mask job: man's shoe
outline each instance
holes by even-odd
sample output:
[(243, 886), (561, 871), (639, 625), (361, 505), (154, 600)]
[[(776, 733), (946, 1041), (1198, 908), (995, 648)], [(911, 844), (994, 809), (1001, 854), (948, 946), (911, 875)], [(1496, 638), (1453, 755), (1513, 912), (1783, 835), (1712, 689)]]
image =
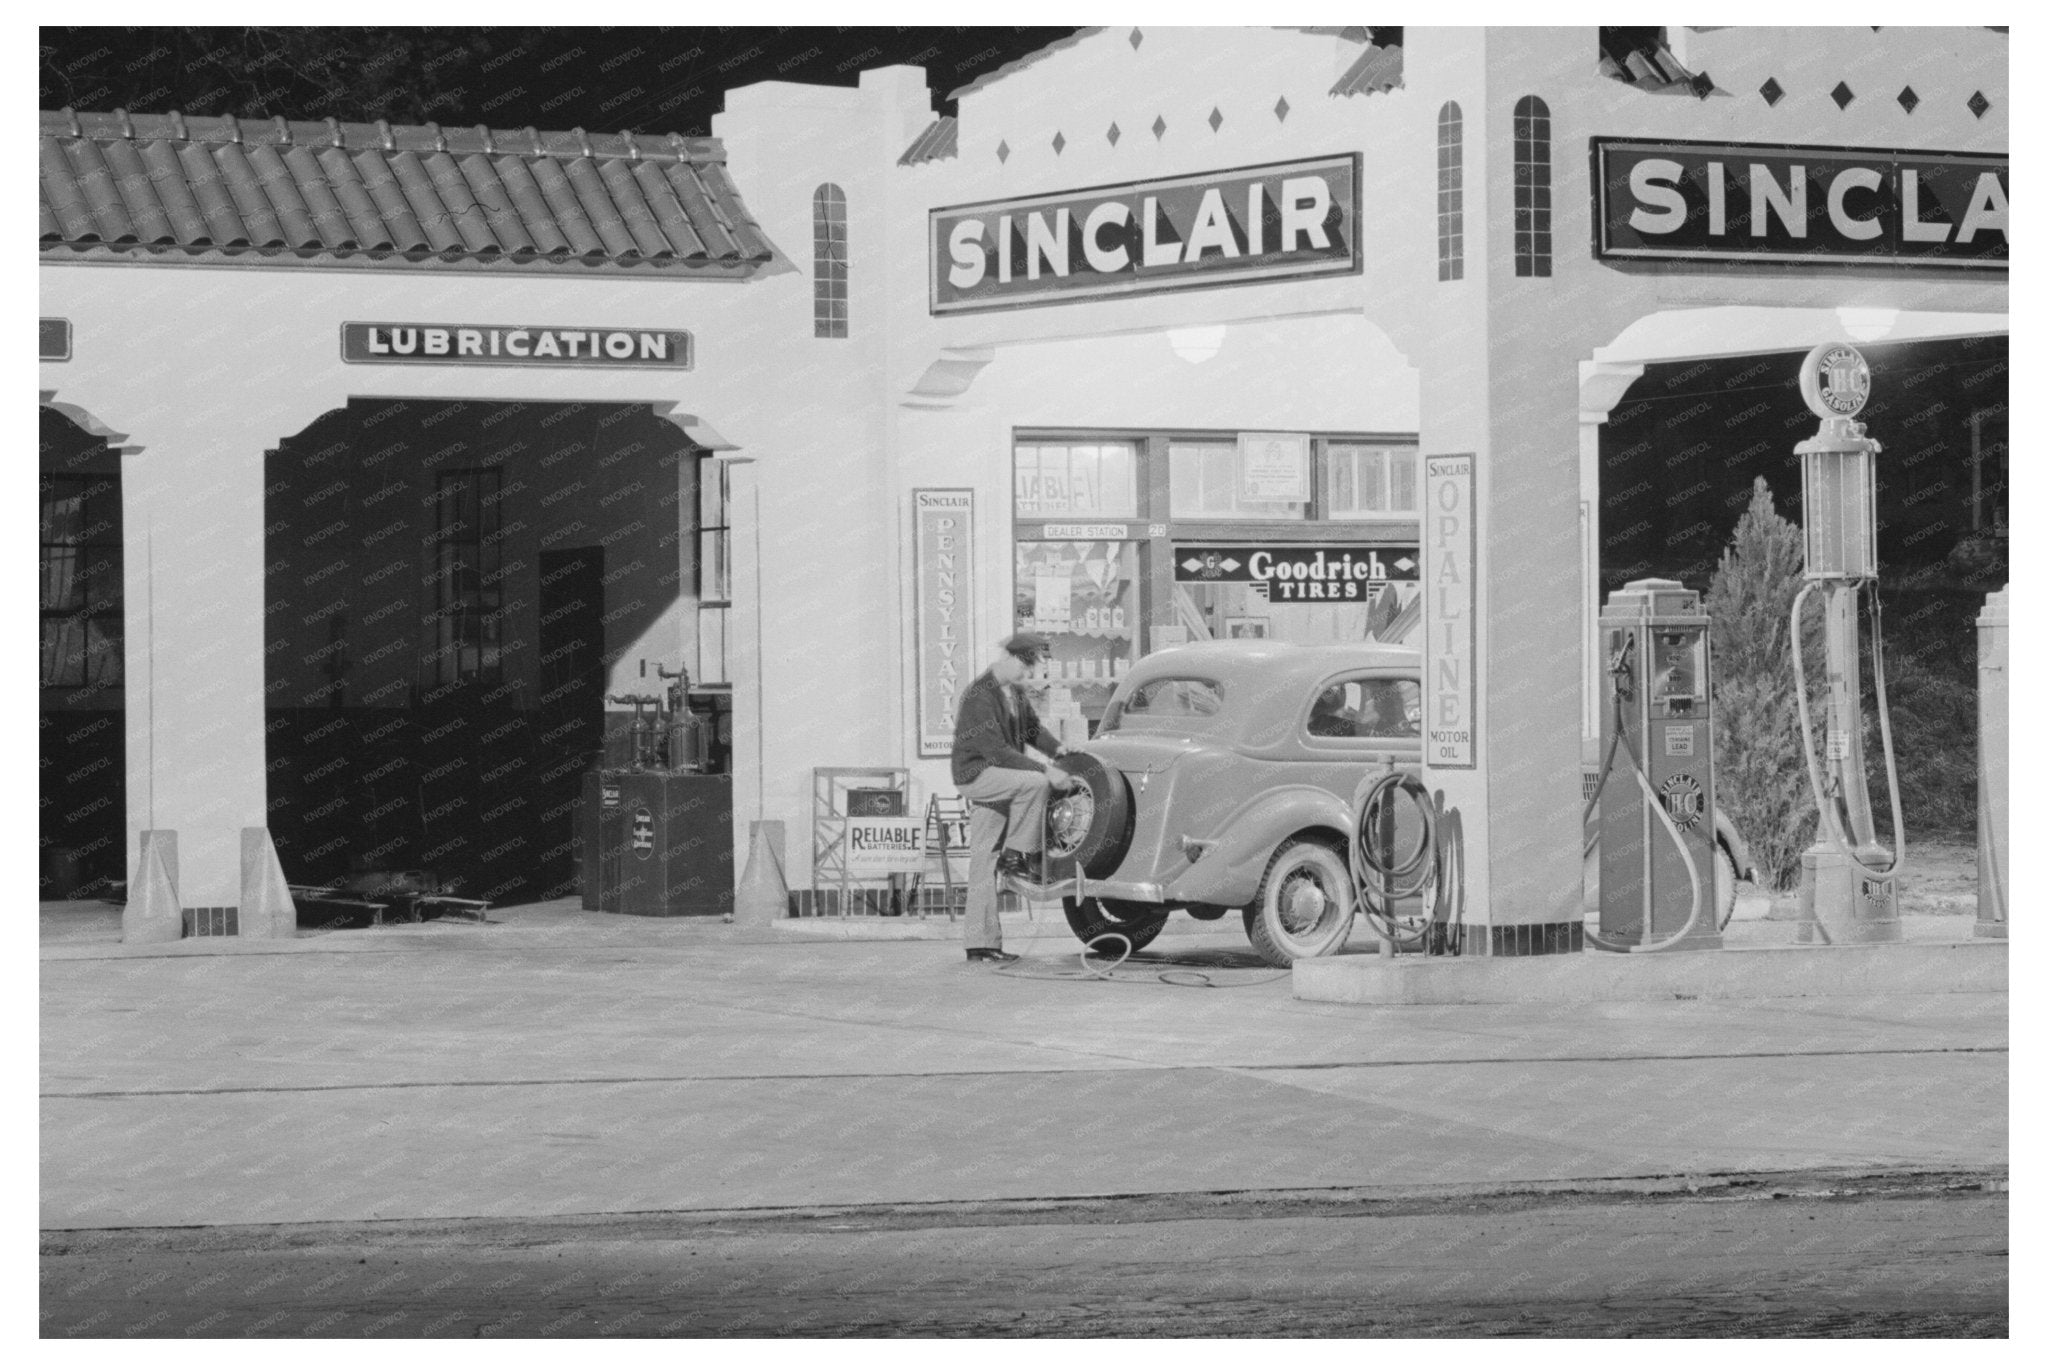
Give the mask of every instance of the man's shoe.
[(1002, 876), (1028, 876), (1035, 872), (1037, 860), (1036, 855), (1028, 854), (1015, 850), (1007, 849), (1001, 852), (997, 861), (997, 871)]
[(972, 948), (966, 950), (966, 959), (971, 962), (990, 962), (1000, 964), (1021, 960), (1019, 955), (996, 948)]

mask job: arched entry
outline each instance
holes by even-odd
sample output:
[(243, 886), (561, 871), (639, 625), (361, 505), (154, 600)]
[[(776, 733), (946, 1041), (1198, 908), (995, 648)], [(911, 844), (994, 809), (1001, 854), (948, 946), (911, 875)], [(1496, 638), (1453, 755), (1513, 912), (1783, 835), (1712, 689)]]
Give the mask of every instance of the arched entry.
[(269, 826), (288, 880), (315, 883), (368, 871), (421, 870), (464, 894), (503, 903), (568, 896), (577, 885), (575, 822), (580, 778), (604, 744), (608, 695), (658, 691), (654, 666), (696, 668), (698, 471), (702, 449), (646, 404), (506, 403), (358, 399), (318, 420), (265, 456), (265, 695)]

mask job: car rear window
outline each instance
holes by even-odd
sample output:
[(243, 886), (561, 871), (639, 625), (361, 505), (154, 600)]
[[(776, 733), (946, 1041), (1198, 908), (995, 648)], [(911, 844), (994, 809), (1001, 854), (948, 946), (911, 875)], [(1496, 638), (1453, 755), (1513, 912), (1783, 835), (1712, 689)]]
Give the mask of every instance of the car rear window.
[(1185, 728), (1189, 722), (1198, 722), (1217, 715), (1222, 709), (1224, 693), (1222, 684), (1210, 679), (1169, 677), (1152, 680), (1134, 687), (1128, 694), (1113, 702), (1105, 714), (1097, 733), (1126, 729), (1154, 728), (1153, 722), (1159, 722), (1158, 728)]

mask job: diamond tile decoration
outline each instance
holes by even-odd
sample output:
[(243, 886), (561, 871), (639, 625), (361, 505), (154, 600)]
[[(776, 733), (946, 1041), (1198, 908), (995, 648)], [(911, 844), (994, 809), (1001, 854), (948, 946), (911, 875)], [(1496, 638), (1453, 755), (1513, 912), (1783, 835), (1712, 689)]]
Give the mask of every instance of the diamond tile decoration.
[(1290, 111), (1290, 107), (1284, 96), (1279, 99), (1274, 108), (1274, 112), (1278, 120), (1284, 123), (1287, 116)]
[(1109, 142), (1113, 147), (1117, 144), (1121, 136), (1120, 128), (1113, 121), (1108, 130), (1106, 135)]
[(1132, 48), (1136, 50), (1142, 43), (1144, 36), (1141, 28), (1135, 27), (1130, 32), (1128, 40)]
[(1213, 132), (1220, 130), (1223, 119), (1219, 109), (1212, 107), (1211, 113), (1208, 117), (1207, 121)]
[(1773, 76), (1767, 79), (1765, 83), (1759, 88), (1759, 92), (1766, 102), (1767, 106), (1774, 107), (1777, 102), (1784, 97), (1784, 90)]
[(1006, 140), (999, 142), (996, 153), (1000, 162), (1006, 163), (1007, 158), (1010, 153)]
[(1062, 153), (1066, 142), (1062, 133), (1056, 131), (1055, 137), (1052, 140), (1052, 145), (1056, 155)]
[(1156, 139), (1162, 139), (1167, 126), (1162, 115), (1155, 116), (1155, 121), (1151, 127)]
[(1909, 85), (1901, 90), (1897, 97), (1897, 101), (1910, 116), (1921, 100)]
[(1838, 82), (1837, 86), (1830, 92), (1830, 96), (1840, 109), (1846, 109), (1855, 97), (1853, 90), (1843, 82)]
[(1986, 111), (1991, 107), (1990, 103), (1979, 91), (1973, 93), (1966, 105), (1977, 119), (1981, 119)]

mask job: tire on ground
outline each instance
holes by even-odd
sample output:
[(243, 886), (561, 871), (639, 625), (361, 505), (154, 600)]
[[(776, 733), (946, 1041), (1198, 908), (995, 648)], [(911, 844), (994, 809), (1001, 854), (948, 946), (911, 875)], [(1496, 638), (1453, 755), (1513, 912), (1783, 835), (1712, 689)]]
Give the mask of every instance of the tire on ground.
[(1251, 946), (1271, 965), (1284, 967), (1299, 959), (1332, 955), (1344, 945), (1353, 921), (1353, 893), (1348, 868), (1339, 853), (1327, 844), (1311, 838), (1296, 838), (1283, 842), (1272, 857), (1255, 900), (1242, 911)]

